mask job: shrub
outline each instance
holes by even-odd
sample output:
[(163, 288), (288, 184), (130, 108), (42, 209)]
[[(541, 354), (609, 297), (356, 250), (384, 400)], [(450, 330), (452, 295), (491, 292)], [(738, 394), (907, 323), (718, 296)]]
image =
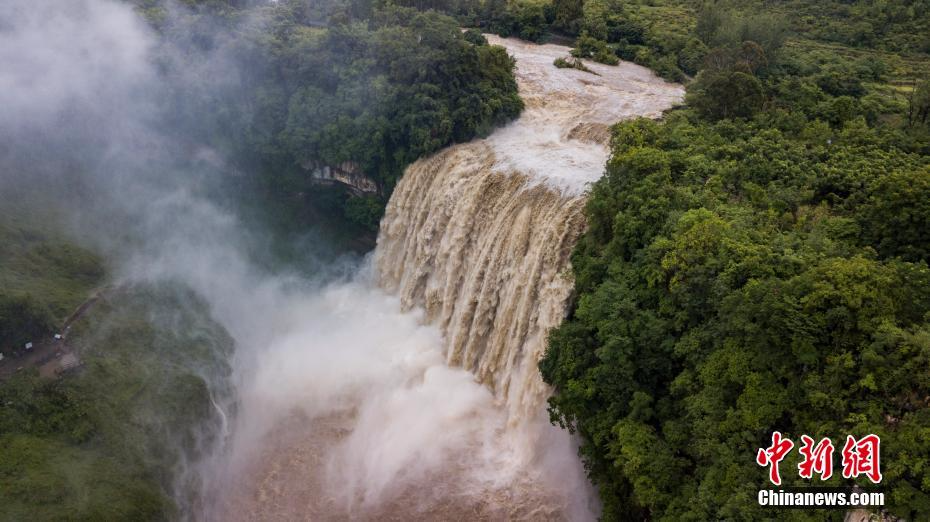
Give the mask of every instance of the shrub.
[(464, 36), (465, 40), (475, 45), (487, 45), (488, 41), (478, 28), (471, 28), (464, 32)]
[(591, 36), (586, 33), (582, 33), (576, 40), (574, 48), (571, 51), (572, 56), (579, 58), (589, 58), (595, 61), (609, 65), (618, 65), (619, 59), (616, 55), (610, 48), (607, 43)]
[(584, 65), (581, 59), (571, 57), (567, 59), (561, 57), (554, 60), (554, 65), (558, 68), (571, 68), (594, 74), (597, 74)]

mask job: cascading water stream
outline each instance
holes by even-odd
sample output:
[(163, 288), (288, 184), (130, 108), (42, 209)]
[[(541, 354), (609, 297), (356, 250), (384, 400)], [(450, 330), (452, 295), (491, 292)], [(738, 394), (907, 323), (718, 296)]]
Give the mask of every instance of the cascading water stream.
[[(607, 157), (608, 125), (627, 116), (657, 116), (682, 97), (683, 90), (630, 63), (615, 67), (587, 64), (597, 74), (553, 67), (553, 59), (567, 55), (568, 47), (537, 45), (489, 36), (491, 43), (504, 45), (516, 59), (518, 84), (527, 108), (518, 120), (481, 140), (453, 146), (409, 166), (392, 196), (383, 219), (372, 266), (353, 281), (306, 292), (289, 290), (289, 281), (258, 281), (235, 296), (213, 295), (218, 317), (253, 357), (239, 359), (238, 411), (225, 452), (205, 473), (210, 503), (203, 518), (222, 520), (582, 520), (593, 518), (592, 496), (570, 435), (549, 424), (544, 404), (549, 391), (536, 369), (549, 330), (563, 320), (572, 290), (569, 253), (584, 227), (585, 188), (602, 174)], [(238, 311), (223, 308), (245, 301), (261, 314), (243, 325)], [(198, 289), (207, 296), (214, 289), (206, 279)]]
[(488, 35), (491, 43), (505, 46), (516, 59), (519, 89), (528, 109), (517, 121), (483, 140), (451, 147), (408, 168), (388, 204), (376, 251), (376, 262), (381, 286), (400, 295), (405, 308), (423, 307), (426, 321), (438, 325), (444, 335), (447, 363), (468, 369), (506, 405), (513, 424), (540, 414), (549, 391), (542, 383), (536, 366), (544, 350), (546, 333), (563, 319), (571, 292), (570, 253), (584, 226), (583, 210), (586, 185), (601, 176), (608, 153), (609, 124), (630, 116), (656, 116), (683, 96), (681, 87), (663, 82), (646, 69), (626, 63), (616, 67), (588, 64), (594, 73), (553, 67), (554, 58), (567, 55), (567, 48), (553, 45), (538, 45)]

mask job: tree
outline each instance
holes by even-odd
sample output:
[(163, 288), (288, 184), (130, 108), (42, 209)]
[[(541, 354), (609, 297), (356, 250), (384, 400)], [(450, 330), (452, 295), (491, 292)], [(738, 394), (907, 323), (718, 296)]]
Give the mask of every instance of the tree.
[(583, 19), (582, 0), (554, 0), (553, 4), (555, 16), (552, 26), (556, 29), (560, 30), (568, 34), (577, 34), (580, 30)]
[(930, 80), (924, 80), (919, 82), (915, 82), (914, 86), (908, 98), (908, 123), (912, 126), (920, 124), (921, 125), (928, 123), (930, 120)]
[(862, 227), (864, 240), (875, 247), (882, 256), (901, 256), (905, 259), (913, 261), (930, 261), (930, 166), (924, 169), (899, 171), (883, 177), (872, 183), (867, 192), (867, 201), (855, 212)]
[(701, 71), (688, 90), (686, 101), (703, 116), (712, 120), (728, 118), (748, 118), (761, 108), (764, 102), (764, 92), (761, 82), (749, 73), (738, 71)]

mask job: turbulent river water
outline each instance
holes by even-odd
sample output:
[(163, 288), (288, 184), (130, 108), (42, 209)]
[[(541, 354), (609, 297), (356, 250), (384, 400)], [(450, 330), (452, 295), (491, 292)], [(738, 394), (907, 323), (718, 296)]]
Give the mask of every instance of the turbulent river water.
[(572, 287), (568, 255), (584, 227), (583, 208), (587, 185), (601, 176), (608, 154), (608, 124), (633, 115), (655, 117), (683, 97), (680, 86), (666, 83), (642, 67), (623, 62), (617, 67), (587, 64), (595, 73), (553, 67), (553, 59), (568, 55), (568, 47), (532, 44), (490, 36), (491, 43), (505, 46), (516, 59), (518, 84), (527, 108), (519, 119), (482, 140), (450, 147), (409, 167), (389, 203), (372, 260), (354, 280), (309, 291), (287, 291), (287, 285), (258, 285), (248, 298), (265, 317), (250, 324), (227, 324), (238, 343), (262, 345), (260, 355), (238, 361), (240, 400), (223, 458), (207, 466), (209, 500), (206, 517), (224, 520), (588, 520), (598, 511), (569, 434), (549, 425), (544, 403), (549, 392), (535, 367), (545, 347), (546, 332), (564, 318)]

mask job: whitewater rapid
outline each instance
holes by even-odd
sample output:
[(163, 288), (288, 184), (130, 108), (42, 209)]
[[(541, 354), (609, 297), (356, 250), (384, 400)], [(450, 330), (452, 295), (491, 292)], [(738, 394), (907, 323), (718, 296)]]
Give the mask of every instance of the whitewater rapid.
[(569, 57), (568, 47), (551, 44), (539, 45), (517, 39), (486, 35), (491, 44), (503, 46), (516, 61), (516, 78), (526, 109), (517, 120), (493, 133), (485, 142), (492, 148), (494, 161), (492, 171), (507, 174), (516, 173), (528, 176), (531, 182), (540, 182), (569, 196), (582, 195), (603, 173), (609, 153), (610, 126), (621, 120), (637, 117), (658, 118), (666, 110), (683, 99), (684, 90), (681, 85), (665, 82), (648, 69), (623, 60), (615, 66), (583, 61), (591, 73), (571, 68), (560, 69), (553, 66), (554, 59)]
[(584, 228), (585, 188), (602, 174), (608, 155), (609, 124), (636, 115), (655, 117), (683, 97), (682, 87), (664, 82), (642, 67), (623, 62), (619, 67), (586, 64), (598, 74), (553, 67), (554, 58), (569, 55), (566, 46), (532, 44), (489, 36), (491, 43), (502, 45), (516, 58), (516, 76), (526, 109), (519, 119), (486, 138), (448, 148), (409, 166), (388, 204), (373, 258), (353, 280), (310, 291), (294, 291), (279, 283), (252, 293), (252, 306), (268, 316), (247, 326), (226, 320), (237, 340), (251, 336), (257, 356), (239, 361), (239, 405), (227, 450), (208, 472), (206, 518), (227, 520), (590, 520), (596, 516), (597, 506), (569, 433), (549, 425), (544, 402), (549, 393), (535, 366), (545, 349), (546, 333), (564, 318), (572, 287), (569, 258), (573, 245)]

